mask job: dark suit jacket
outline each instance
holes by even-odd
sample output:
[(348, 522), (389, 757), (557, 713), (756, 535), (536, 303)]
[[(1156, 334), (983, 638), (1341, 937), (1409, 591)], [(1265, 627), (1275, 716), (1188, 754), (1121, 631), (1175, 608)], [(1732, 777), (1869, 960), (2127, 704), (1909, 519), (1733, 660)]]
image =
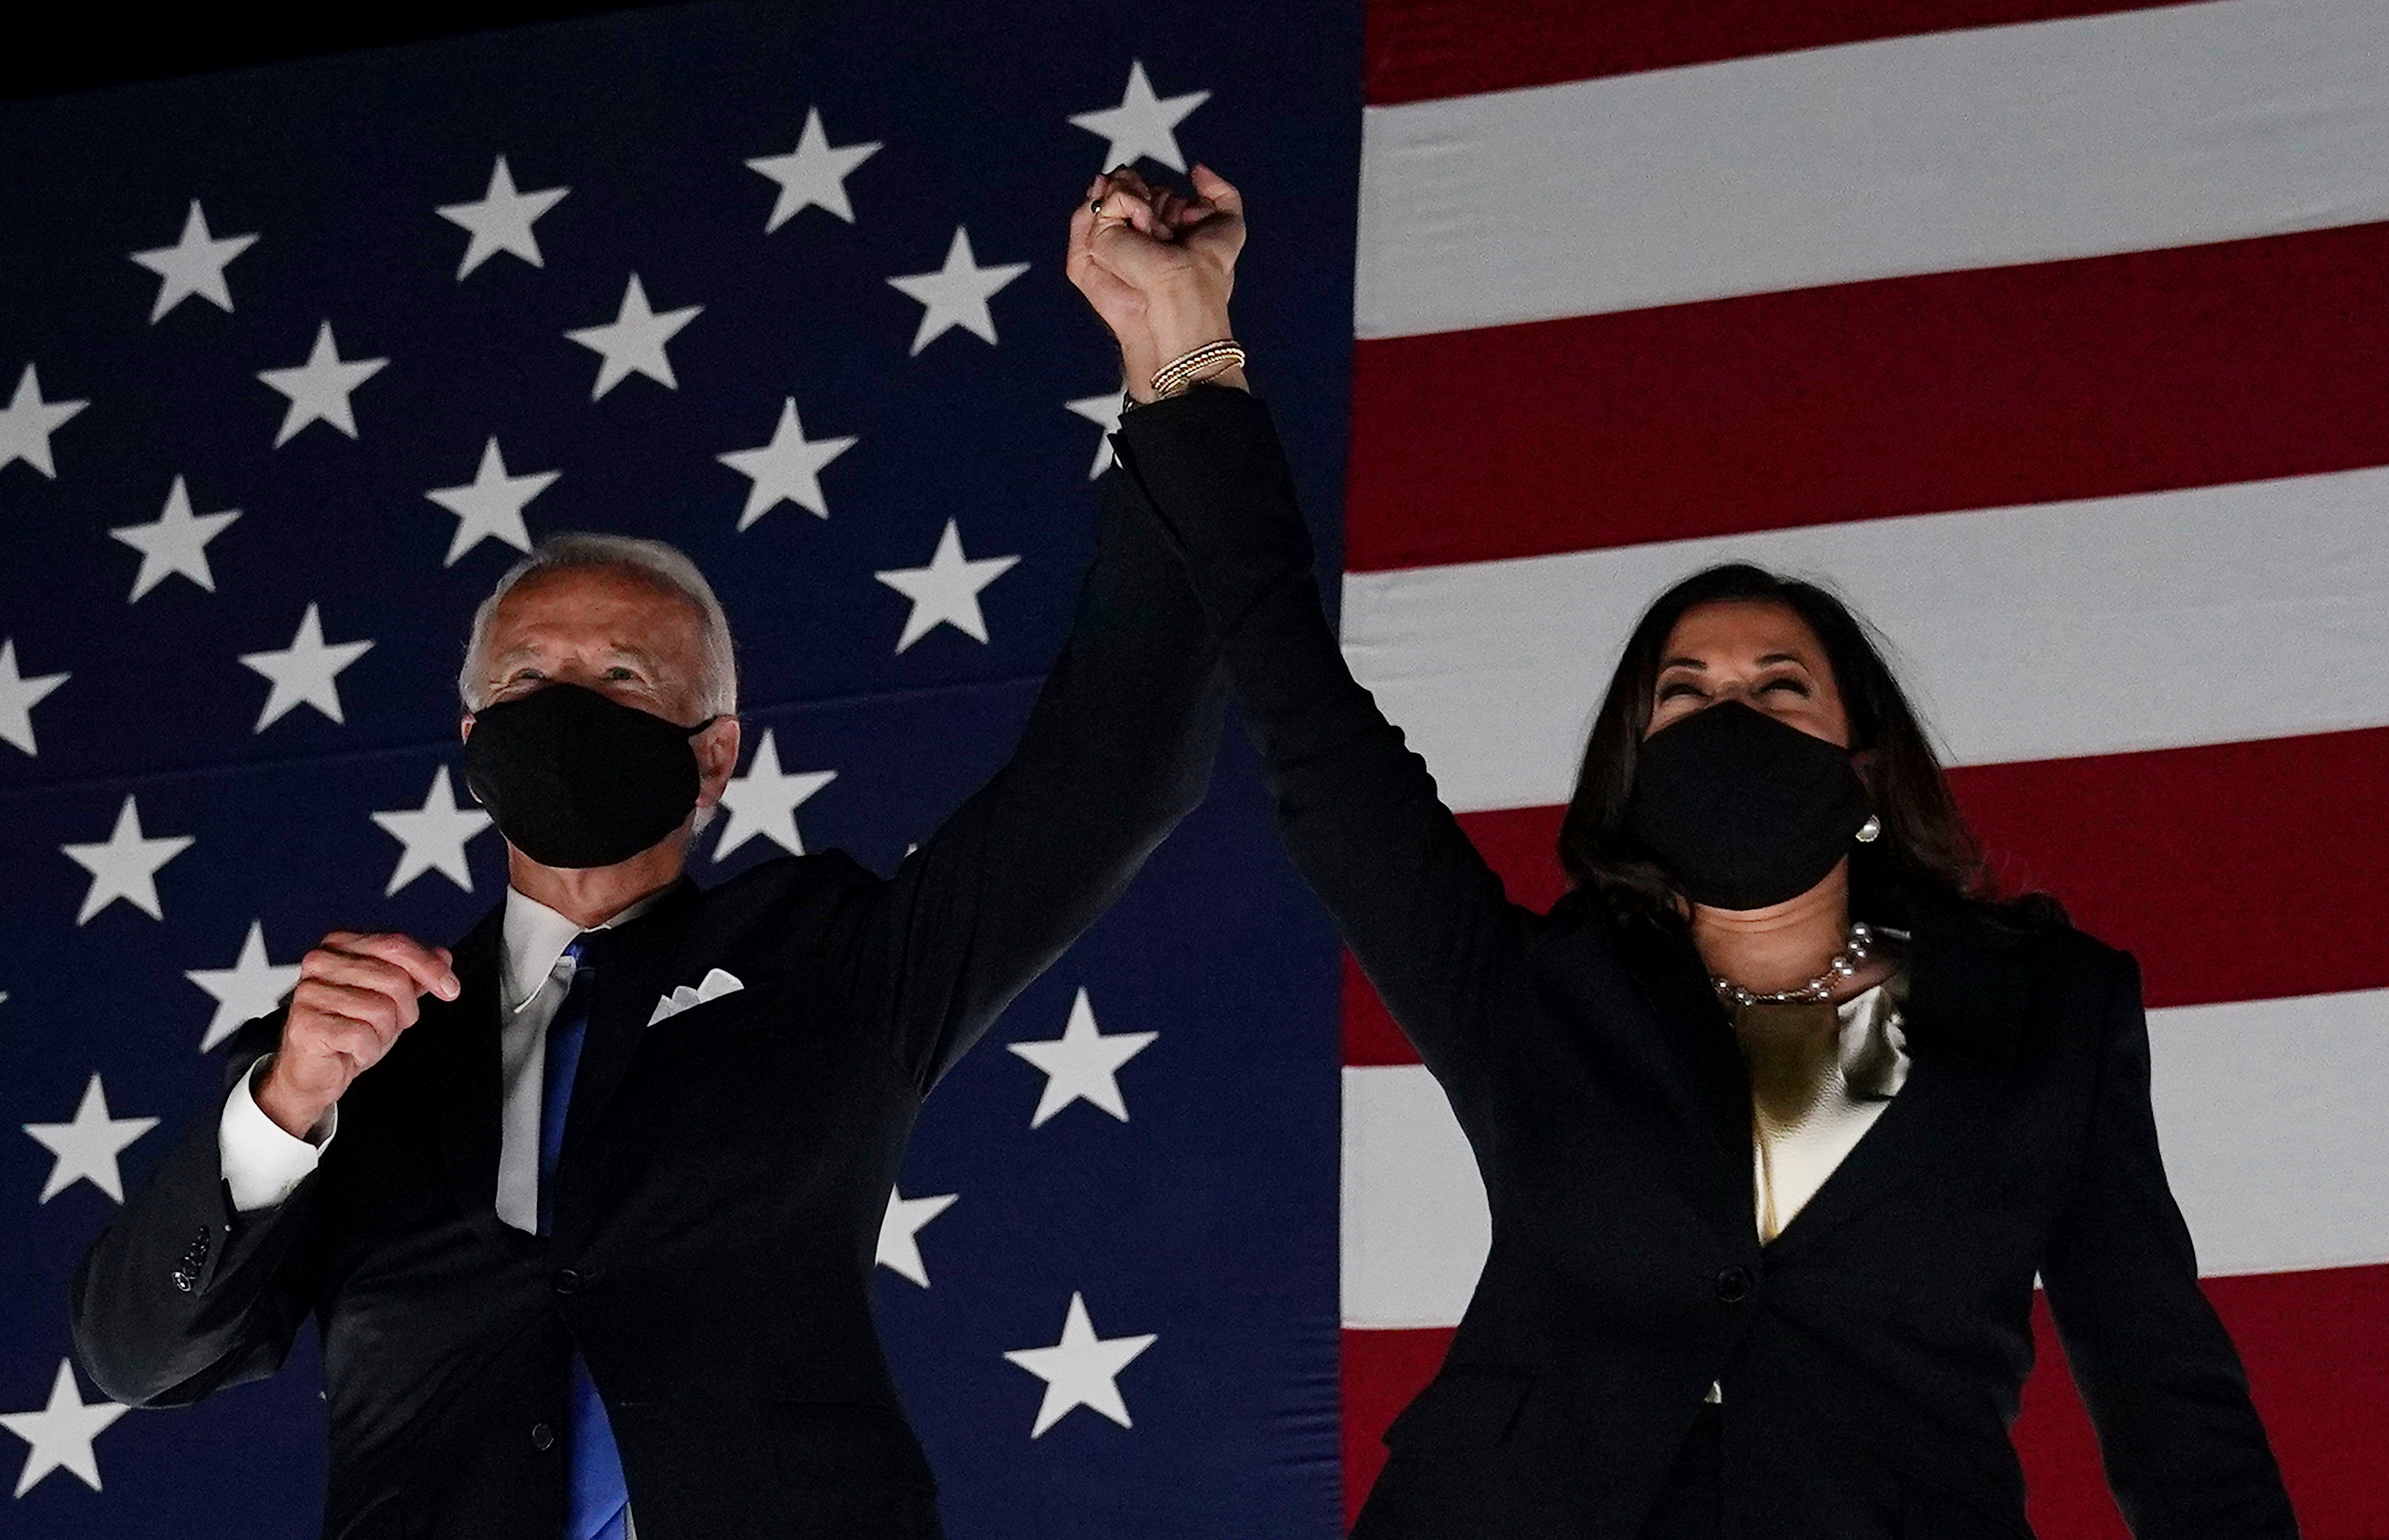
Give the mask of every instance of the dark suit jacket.
[[(561, 1522), (565, 1368), (577, 1344), (611, 1411), (642, 1540), (934, 1535), (934, 1483), (883, 1360), (869, 1306), (876, 1234), (921, 1098), (1010, 1000), (1101, 913), (1207, 786), (1226, 691), (1182, 571), (1115, 476), (1073, 633), (1006, 767), (884, 881), (839, 853), (771, 861), (708, 892), (684, 879), (647, 915), (589, 941), (595, 1002), (556, 1179), (554, 1235), (532, 1238), (499, 1223), (493, 1209), (500, 1132), (498, 913), (486, 918), (456, 948), (459, 1001), (425, 1000), (422, 1019), (343, 1097), (339, 1133), (314, 1174), (277, 1209), (234, 1214), (222, 1184), (213, 1104), (94, 1248), (73, 1285), (75, 1341), (88, 1373), (114, 1399), (172, 1405), (275, 1370), (311, 1313), (321, 1328), (331, 1426), (326, 1534), (363, 1540), (463, 1536), (556, 1540)], [(746, 987), (647, 1027), (658, 997), (718, 966)], [(231, 1055), (226, 1084), (276, 1042), (279, 1016), (251, 1024)]]
[(1747, 1079), (1730, 1027), (1684, 935), (1616, 922), (1580, 894), (1545, 917), (1514, 906), (1437, 797), (1428, 772), (1349, 674), (1321, 613), (1307, 539), (1266, 410), (1240, 392), (1208, 388), (1127, 417), (1121, 454), (1185, 554), (1268, 767), (1287, 844), (1457, 1111), (1490, 1200), (1491, 1253), (1441, 1372), (1386, 1432), (1392, 1455), (1355, 1532), (1356, 1540), (1629, 1537), (1640, 1533), (1712, 1382), (1720, 1382), (1723, 1534), (1757, 1536), (2025, 1536), (2024, 1486), (2007, 1433), (2032, 1356), (2029, 1312), (2038, 1272), (2098, 1431), (2114, 1491), (2141, 1538), (2290, 1536), (2295, 1529), (2236, 1355), (2199, 1288), (2190, 1238), (2167, 1188), (2150, 1106), (2148, 1035), (2131, 959), (2057, 923), (2029, 924), (1949, 899), (1877, 917), (1912, 927), (1909, 1083), (1853, 1153), (1771, 1245), (1756, 1238)]

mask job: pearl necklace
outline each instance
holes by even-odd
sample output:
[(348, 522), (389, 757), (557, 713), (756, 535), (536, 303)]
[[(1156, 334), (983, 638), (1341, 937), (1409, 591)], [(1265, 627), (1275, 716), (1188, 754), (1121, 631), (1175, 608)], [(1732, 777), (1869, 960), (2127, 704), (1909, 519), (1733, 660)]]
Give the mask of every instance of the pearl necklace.
[(1821, 973), (1803, 985), (1789, 990), (1763, 993), (1750, 991), (1720, 976), (1711, 975), (1711, 984), (1722, 1002), (1735, 1009), (1755, 1005), (1826, 1000), (1835, 985), (1853, 975), (1871, 955), (1873, 932), (1865, 922), (1852, 922), (1845, 946)]

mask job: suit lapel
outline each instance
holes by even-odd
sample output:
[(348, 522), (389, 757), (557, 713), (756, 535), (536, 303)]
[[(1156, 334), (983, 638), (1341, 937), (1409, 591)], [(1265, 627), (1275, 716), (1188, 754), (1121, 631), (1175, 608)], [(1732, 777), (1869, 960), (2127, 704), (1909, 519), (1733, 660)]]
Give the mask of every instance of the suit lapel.
[(1755, 1210), (1749, 1081), (1732, 1030), (1688, 933), (1636, 926), (1619, 935), (1619, 951), (1628, 969), (1651, 1004), (1661, 1031), (1683, 1035), (1671, 1057), (1680, 1054), (1693, 1071), (1682, 1110), (1687, 1118), (1709, 1135), (1706, 1147), (1715, 1156), (1713, 1189), (1738, 1223), (1746, 1223)]
[(454, 948), (454, 967), (461, 987), (457, 1002), (447, 1004), (426, 1000), (426, 1018), (416, 1028), (434, 1027), (435, 1123), (442, 1158), (461, 1207), (469, 1213), (493, 1211), (500, 1139), (503, 1077), (500, 1029), (499, 947), (504, 905), (487, 914)]
[(2030, 968), (2012, 942), (1953, 902), (1931, 901), (1917, 905), (1904, 1025), (1911, 1063), (1908, 1082), (1850, 1153), (1769, 1249), (1779, 1255), (1798, 1250), (1925, 1174), (1948, 1167), (1991, 1110), (2014, 1058), (2031, 984)]

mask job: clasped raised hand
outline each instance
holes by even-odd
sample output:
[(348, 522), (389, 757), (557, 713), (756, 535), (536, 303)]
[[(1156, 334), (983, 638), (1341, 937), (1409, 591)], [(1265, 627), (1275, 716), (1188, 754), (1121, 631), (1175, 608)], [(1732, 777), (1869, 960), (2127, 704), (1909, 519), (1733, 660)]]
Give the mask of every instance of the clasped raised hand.
[(1152, 400), (1150, 380), (1160, 365), (1205, 343), (1230, 338), (1229, 302), (1246, 229), (1242, 198), (1236, 187), (1199, 163), (1192, 170), (1193, 198), (1148, 182), (1128, 166), (1096, 178), (1072, 219), (1067, 271), (1122, 347), (1126, 388), (1139, 401)]

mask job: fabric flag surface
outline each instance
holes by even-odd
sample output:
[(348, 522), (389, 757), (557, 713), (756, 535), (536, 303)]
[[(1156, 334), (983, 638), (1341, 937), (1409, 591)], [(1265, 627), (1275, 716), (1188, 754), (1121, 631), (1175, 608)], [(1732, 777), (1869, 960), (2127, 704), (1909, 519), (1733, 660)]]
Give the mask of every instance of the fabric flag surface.
[[(504, 892), (502, 845), (463, 785), (454, 685), (473, 606), (530, 543), (565, 528), (658, 535), (687, 548), (721, 591), (742, 651), (747, 756), (691, 868), (707, 884), (782, 853), (842, 847), (884, 872), (1002, 762), (1060, 644), (1089, 554), (1118, 358), (1061, 270), (1067, 219), (1094, 173), (1121, 160), (1232, 165), (1282, 229), (1247, 280), (1242, 314), (1329, 535), (1341, 502), (1360, 110), (1357, 6), (680, 6), (0, 109), (0, 1535), (313, 1535), (324, 1476), (318, 1370), (308, 1330), (281, 1374), (182, 1410), (127, 1412), (70, 1362), (65, 1290), (77, 1257), (192, 1118), (212, 1115), (223, 1041), (292, 987), (300, 956), (332, 927), (392, 928), (451, 943)], [(1238, 741), (1197, 813), (1104, 922), (1024, 995), (929, 1103), (878, 1240), (878, 1318), (956, 1534), (996, 1537), (1330, 1535), (1336, 1528), (1336, 963), (1332, 932), (1277, 848), (1250, 755)]]
[[(1908, 6), (1373, 0), (1370, 8), (1343, 629), (1348, 651), (1520, 901), (1540, 906), (1561, 891), (1553, 840), (1598, 693), (1639, 609), (1674, 578), (1732, 557), (1824, 577), (1882, 628), (1948, 751), (1959, 797), (2009, 887), (2042, 887), (2145, 966), (2164, 1152), (2217, 1306), (2240, 1346), (2306, 1535), (2351, 1540), (2389, 1530), (2389, 838), (2377, 808), (2389, 785), (2389, 8), (2361, 0), (2226, 0), (2163, 7), (2076, 0), (1929, 0)], [(1375, 1438), (1437, 1365), (1485, 1255), (1484, 1196), (1444, 1101), (1356, 971), (1346, 992), (1342, 1258), (1347, 1500), (1356, 1505), (1384, 1457)], [(2066, 1539), (2123, 1534), (2043, 1313), (2040, 1360), (2017, 1431), (2039, 1533)]]
[[(1255, 210), (1237, 315), (1340, 588), (1346, 649), (1522, 903), (1559, 894), (1553, 838), (1595, 698), (1639, 609), (1675, 577), (1731, 556), (1827, 580), (1880, 626), (1941, 738), (2003, 885), (2043, 888), (2145, 967), (2165, 1152), (2217, 1305), (2236, 1338), (2309, 1536), (2389, 1535), (2389, 10), (2367, 0), (1924, 0), (1907, 6), (1374, 0), (1355, 6), (684, 7), (17, 107), (0, 115), (0, 1534), (312, 1534), (322, 1466), (313, 1355), (192, 1411), (125, 1414), (73, 1370), (63, 1291), (74, 1258), (212, 1089), (219, 1044), (288, 988), (300, 953), (336, 923), (454, 938), (502, 891), (498, 842), (462, 788), (452, 683), (471, 604), (538, 534), (594, 527), (673, 539), (714, 577), (740, 635), (749, 757), (692, 870), (707, 882), (786, 851), (841, 846), (884, 869), (1000, 762), (1065, 627), (1118, 395), (1110, 352), (1059, 270), (1067, 202), (1103, 165), (1216, 163)], [(1485, 1200), (1445, 1103), (1278, 852), (1251, 755), (1233, 733), (1209, 802), (931, 1100), (880, 1238), (879, 1320), (958, 1535), (1331, 1536), (1367, 1493), (1389, 1418), (1434, 1371), (1484, 1258)], [(2046, 1316), (2018, 1437), (2044, 1536), (2122, 1534)]]

